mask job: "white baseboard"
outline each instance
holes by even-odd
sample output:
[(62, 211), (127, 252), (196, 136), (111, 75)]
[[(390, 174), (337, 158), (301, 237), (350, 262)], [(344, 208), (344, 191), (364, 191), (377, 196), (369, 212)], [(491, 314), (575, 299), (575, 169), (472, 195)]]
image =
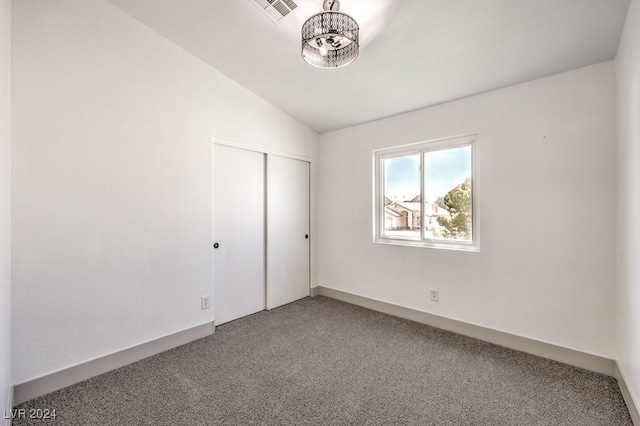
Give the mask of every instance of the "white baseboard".
[(481, 340), (567, 364), (588, 370), (614, 377), (616, 365), (614, 360), (532, 339), (444, 317), (362, 296), (326, 287), (320, 286), (317, 288), (317, 294), (392, 315)]
[[(635, 426), (640, 426), (640, 405), (633, 394), (627, 386), (624, 372), (614, 360), (503, 332), (435, 315), (409, 308), (326, 287), (319, 286), (309, 289), (312, 297), (320, 295), (432, 326), (485, 341), (614, 377), (616, 378)], [(114, 353), (64, 369), (11, 387), (9, 397), (9, 410), (15, 405), (85, 380), (190, 342), (214, 334), (215, 324), (210, 322), (178, 332)], [(11, 426), (11, 419), (7, 419), (6, 425)]]
[(14, 385), (14, 404), (18, 404), (49, 393), (130, 364), (140, 360), (213, 334), (215, 330), (215, 322), (208, 322), (156, 339), (110, 354), (60, 370), (19, 384)]
[(640, 403), (631, 390), (627, 385), (626, 375), (625, 375), (624, 371), (618, 362), (616, 362), (615, 369), (615, 376), (631, 417), (633, 422), (635, 426), (640, 426)]
[(9, 390), (8, 399), (5, 406), (7, 411), (5, 412), (5, 416), (8, 415), (10, 417), (5, 419), (5, 425), (7, 426), (11, 426), (12, 424), (12, 419), (10, 415), (12, 411), (14, 404), (14, 386), (10, 386)]

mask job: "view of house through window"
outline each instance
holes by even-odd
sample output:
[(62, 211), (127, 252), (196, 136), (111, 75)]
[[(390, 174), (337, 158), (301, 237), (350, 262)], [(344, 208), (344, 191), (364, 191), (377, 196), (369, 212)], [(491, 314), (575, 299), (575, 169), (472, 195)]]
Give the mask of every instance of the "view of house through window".
[(385, 210), (384, 214), (385, 222), (384, 227), (386, 236), (420, 238), (421, 227), (420, 198), (420, 154), (415, 155), (384, 158), (384, 198)]
[(378, 176), (378, 202), (376, 214), (377, 227), (376, 238), (377, 242), (391, 242), (386, 240), (404, 240), (417, 242), (421, 245), (429, 246), (433, 243), (458, 244), (478, 246), (474, 238), (473, 197), (473, 143), (476, 139), (467, 137), (408, 146), (406, 149), (394, 148), (387, 153), (382, 149), (375, 154), (377, 159), (376, 172)]

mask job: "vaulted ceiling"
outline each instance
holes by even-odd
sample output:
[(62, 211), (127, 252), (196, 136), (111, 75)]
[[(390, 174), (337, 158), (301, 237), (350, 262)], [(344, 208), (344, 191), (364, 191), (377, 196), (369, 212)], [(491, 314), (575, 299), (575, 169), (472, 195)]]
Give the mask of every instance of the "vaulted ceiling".
[(612, 59), (615, 55), (630, 0), (341, 0), (341, 10), (355, 18), (360, 25), (361, 51), (357, 60), (346, 68), (327, 70), (313, 68), (301, 59), (300, 28), (307, 17), (322, 10), (322, 0), (294, 0), (298, 7), (276, 23), (252, 0), (106, 0), (303, 123), (321, 133), (449, 101)]

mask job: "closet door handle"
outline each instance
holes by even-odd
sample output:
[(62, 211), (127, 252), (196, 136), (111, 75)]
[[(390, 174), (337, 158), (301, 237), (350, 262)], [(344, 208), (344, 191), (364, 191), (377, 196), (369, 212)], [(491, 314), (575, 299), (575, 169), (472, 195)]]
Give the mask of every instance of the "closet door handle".
[(213, 244), (214, 249), (220, 248), (219, 247), (219, 242), (218, 244), (217, 242)]
[(308, 239), (309, 237), (309, 235), (307, 234), (305, 234), (305, 239)]

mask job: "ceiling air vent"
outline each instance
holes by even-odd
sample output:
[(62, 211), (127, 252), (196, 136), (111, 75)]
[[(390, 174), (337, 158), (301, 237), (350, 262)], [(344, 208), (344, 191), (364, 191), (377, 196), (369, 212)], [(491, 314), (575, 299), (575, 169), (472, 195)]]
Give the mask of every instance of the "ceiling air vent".
[(273, 21), (277, 23), (279, 22), (292, 11), (297, 8), (297, 4), (292, 0), (248, 0), (257, 6)]

